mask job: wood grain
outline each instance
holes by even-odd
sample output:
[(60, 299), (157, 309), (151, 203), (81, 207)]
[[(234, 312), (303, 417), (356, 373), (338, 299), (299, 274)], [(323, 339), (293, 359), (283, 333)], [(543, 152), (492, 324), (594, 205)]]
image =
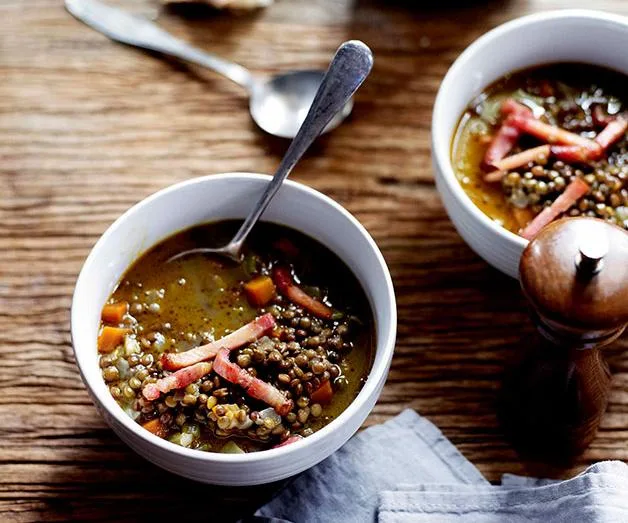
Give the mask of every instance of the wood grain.
[[(227, 171), (272, 172), (287, 144), (258, 132), (248, 117), (246, 97), (237, 87), (211, 73), (115, 44), (69, 17), (60, 0), (0, 1), (0, 495), (0, 520), (12, 522), (85, 520), (96, 521), (142, 521), (178, 517), (230, 521), (270, 496), (275, 486), (252, 489), (223, 489), (195, 484), (157, 469), (134, 454), (112, 434), (91, 404), (75, 367), (70, 343), (69, 312), (74, 282), (88, 251), (108, 225), (127, 208), (160, 188), (191, 177)], [(331, 196), (352, 211), (376, 238), (390, 267), (398, 293), (399, 331), (397, 350), (383, 395), (366, 424), (380, 423), (409, 406), (431, 419), (490, 480), (497, 481), (503, 472), (569, 476), (597, 459), (628, 459), (628, 345), (625, 338), (608, 353), (614, 375), (609, 410), (591, 448), (574, 467), (566, 470), (521, 461), (502, 437), (493, 409), (502, 373), (532, 329), (515, 282), (497, 273), (474, 255), (453, 229), (435, 191), (430, 163), (430, 116), (436, 90), (450, 63), (473, 39), (501, 22), (526, 13), (562, 7), (591, 6), (583, 0), (521, 0), (486, 2), (435, 2), (436, 7), (417, 7), (415, 2), (355, 0), (279, 0), (270, 10), (236, 17), (201, 10), (161, 12), (159, 22), (173, 33), (262, 73), (325, 65), (338, 43), (351, 37), (365, 40), (377, 55), (374, 72), (359, 94), (352, 120), (316, 144), (293, 177)], [(596, 7), (628, 15), (628, 4), (620, 0), (601, 0)], [(142, 11), (152, 7), (138, 1), (124, 4)]]

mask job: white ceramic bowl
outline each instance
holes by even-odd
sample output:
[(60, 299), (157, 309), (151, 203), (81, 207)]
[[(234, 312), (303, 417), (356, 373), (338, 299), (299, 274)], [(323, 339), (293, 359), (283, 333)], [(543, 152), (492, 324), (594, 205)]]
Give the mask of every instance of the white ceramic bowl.
[(432, 156), (437, 186), (447, 211), (458, 232), (474, 251), (496, 268), (513, 277), (518, 277), (519, 260), (527, 241), (496, 224), (474, 205), (456, 179), (451, 161), (451, 149), (452, 139), (460, 117), (470, 102), (493, 82), (508, 73), (532, 66), (557, 62), (577, 62), (605, 66), (628, 75), (628, 18), (601, 12), (585, 10), (562, 10), (542, 13), (516, 19), (498, 27), (479, 38), (462, 53), (449, 70), (440, 87), (433, 112), (432, 131)]
[(370, 375), (358, 396), (340, 416), (326, 427), (301, 441), (281, 448), (240, 455), (210, 453), (183, 448), (151, 434), (129, 418), (112, 398), (102, 378), (99, 367), (96, 342), (101, 309), (125, 271), (141, 254), (161, 240), (180, 230), (202, 223), (224, 219), (244, 218), (270, 178), (265, 175), (233, 173), (198, 178), (169, 187), (140, 202), (125, 213), (104, 233), (88, 256), (77, 281), (72, 307), (72, 336), (75, 355), (82, 377), (96, 405), (107, 422), (123, 441), (145, 458), (169, 471), (206, 483), (229, 485), (254, 485), (283, 479), (309, 468), (334, 452), (356, 432), (373, 407), (385, 382), (394, 350), (396, 331), (396, 307), (393, 285), (385, 262), (373, 239), (354, 217), (328, 197), (303, 185), (289, 181), (285, 182), (262, 219), (290, 226), (317, 239), (338, 255), (351, 269), (363, 286), (374, 314), (377, 336), (375, 360)]

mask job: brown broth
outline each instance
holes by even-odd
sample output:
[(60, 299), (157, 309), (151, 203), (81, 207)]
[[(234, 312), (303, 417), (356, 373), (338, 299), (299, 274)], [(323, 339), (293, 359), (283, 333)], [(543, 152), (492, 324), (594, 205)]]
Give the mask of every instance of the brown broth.
[[(602, 129), (591, 124), (591, 110), (598, 104), (610, 115), (625, 111), (628, 92), (628, 77), (608, 69), (583, 64), (561, 63), (527, 69), (510, 74), (490, 85), (471, 103), (461, 118), (452, 141), (452, 163), (456, 177), (475, 205), (496, 222), (515, 233), (523, 226), (506, 188), (500, 183), (486, 183), (482, 177), (487, 173), (482, 168), (482, 161), (492, 135), (498, 130), (502, 120), (499, 109), (503, 99), (512, 98), (543, 114), (540, 118), (553, 125), (557, 125), (591, 139)], [(602, 183), (606, 174), (611, 174), (617, 197), (603, 199), (596, 194), (579, 203), (580, 207), (573, 208), (570, 215), (584, 215), (601, 217), (628, 228), (628, 185), (626, 181), (628, 161), (628, 142), (625, 137), (610, 150), (608, 157), (602, 162), (568, 166), (579, 171), (581, 176), (601, 174), (597, 177)], [(537, 202), (524, 207), (531, 217), (554, 200), (561, 192), (551, 190)], [(535, 139), (524, 136), (512, 153), (542, 144)], [(567, 114), (564, 109), (573, 103), (575, 113)], [(522, 175), (530, 170), (528, 166), (517, 171)], [(596, 208), (600, 202), (613, 210)], [(598, 188), (597, 180), (593, 185), (592, 194)], [(545, 183), (549, 179), (540, 177)]]
[[(271, 305), (259, 308), (251, 306), (243, 290), (243, 282), (249, 281), (254, 274), (267, 273), (269, 268), (278, 262), (291, 265), (304, 290), (317, 294), (336, 311), (341, 311), (344, 317), (324, 322), (324, 328), (337, 329), (342, 322), (350, 325), (351, 340), (336, 363), (342, 372), (334, 381), (335, 391), (332, 402), (324, 407), (320, 417), (310, 416), (303, 429), (290, 431), (299, 434), (305, 429), (315, 432), (336, 418), (356, 397), (368, 374), (373, 360), (375, 337), (372, 315), (368, 301), (358, 281), (345, 264), (334, 254), (315, 240), (286, 227), (268, 223), (258, 224), (247, 241), (245, 249), (245, 260), (240, 266), (217, 257), (194, 255), (166, 263), (171, 256), (191, 248), (224, 244), (231, 238), (239, 225), (235, 220), (194, 227), (166, 239), (140, 257), (127, 271), (109, 301), (130, 303), (130, 310), (124, 324), (133, 327), (137, 340), (142, 343), (141, 356), (150, 354), (155, 362), (147, 368), (151, 377), (164, 376), (157, 363), (162, 353), (183, 351), (222, 337), (271, 309)], [(199, 405), (186, 407), (182, 403), (181, 393), (168, 393), (141, 412), (143, 401), (138, 390), (134, 396), (117, 398), (122, 408), (140, 423), (156, 418), (167, 395), (176, 406), (170, 410), (174, 416), (184, 412), (186, 427), (196, 433), (200, 431), (189, 447), (218, 452), (230, 438), (247, 452), (268, 448), (279, 442), (277, 438), (259, 441), (235, 430), (232, 434), (217, 436), (213, 423), (195, 418), (197, 412), (204, 413)], [(229, 397), (223, 403), (245, 405), (252, 411), (265, 409), (267, 405), (247, 397), (239, 387), (221, 380), (221, 387), (229, 388)], [(277, 380), (278, 370), (270, 364), (259, 368), (259, 377), (286, 391)], [(278, 239), (288, 239), (300, 252), (295, 258), (272, 247)], [(108, 386), (124, 391), (131, 378), (127, 375), (126, 379), (110, 380)], [(175, 424), (168, 432), (168, 439), (179, 443), (183, 432)], [(126, 355), (124, 347), (119, 347), (116, 366)], [(279, 298), (280, 302), (273, 304), (276, 308), (289, 307), (286, 299)], [(144, 341), (156, 337), (158, 342), (143, 346)], [(290, 323), (282, 317), (277, 321), (285, 325)], [(241, 349), (235, 351), (231, 361), (240, 353)], [(212, 371), (209, 378), (217, 377)]]

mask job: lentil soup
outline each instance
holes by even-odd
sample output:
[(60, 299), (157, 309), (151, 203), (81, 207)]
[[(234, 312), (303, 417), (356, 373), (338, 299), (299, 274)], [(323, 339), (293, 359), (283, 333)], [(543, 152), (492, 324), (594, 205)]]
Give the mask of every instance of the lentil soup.
[(240, 226), (235, 220), (194, 227), (166, 239), (139, 258), (127, 272), (103, 309), (98, 344), (102, 374), (112, 395), (128, 415), (154, 434), (186, 447), (213, 452), (236, 453), (257, 451), (287, 444), (314, 433), (337, 417), (357, 395), (369, 373), (374, 351), (375, 336), (371, 310), (359, 282), (344, 263), (320, 243), (290, 228), (268, 223), (258, 224), (246, 243), (243, 262), (239, 265), (219, 257), (196, 254), (170, 261), (171, 256), (195, 247), (225, 244)]
[(460, 120), (452, 145), (452, 161), (455, 173), (462, 187), (477, 207), (506, 229), (530, 239), (545, 225), (559, 216), (594, 216), (628, 228), (628, 117), (627, 109), (628, 79), (625, 75), (603, 68), (583, 64), (563, 63), (528, 69), (508, 75), (494, 83), (472, 102)]

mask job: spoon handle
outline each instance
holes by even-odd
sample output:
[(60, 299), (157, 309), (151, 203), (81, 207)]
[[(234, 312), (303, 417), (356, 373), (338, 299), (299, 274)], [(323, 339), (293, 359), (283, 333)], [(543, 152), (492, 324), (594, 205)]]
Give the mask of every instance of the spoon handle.
[(353, 40), (344, 43), (339, 47), (324, 77), (306, 117), (296, 136), (289, 147), (274, 176), (254, 209), (249, 215), (228, 246), (232, 252), (239, 252), (244, 241), (288, 175), (314, 141), (323, 131), (336, 114), (339, 113), (368, 76), (373, 66), (373, 56), (371, 51), (363, 42)]
[(65, 0), (66, 7), (71, 14), (89, 26), (116, 41), (129, 45), (155, 51), (181, 59), (210, 69), (224, 76), (245, 88), (250, 92), (254, 83), (254, 77), (247, 69), (237, 64), (200, 50), (175, 37), (147, 19), (132, 15), (122, 10), (107, 5), (95, 0)]

